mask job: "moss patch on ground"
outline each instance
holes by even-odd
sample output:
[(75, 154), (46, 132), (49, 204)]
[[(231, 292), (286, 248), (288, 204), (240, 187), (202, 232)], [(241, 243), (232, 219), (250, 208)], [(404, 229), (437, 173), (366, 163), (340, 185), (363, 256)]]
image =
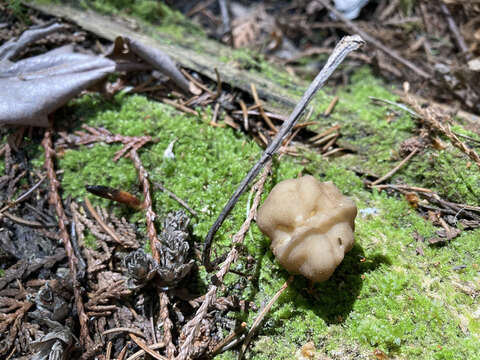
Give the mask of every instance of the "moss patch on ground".
[[(313, 119), (320, 123), (315, 130), (320, 131), (337, 123), (341, 126), (342, 142), (355, 149), (353, 153), (327, 161), (308, 149), (298, 158), (285, 158), (274, 163), (273, 175), (266, 187), (266, 193), (281, 180), (309, 173), (323, 181), (332, 180), (346, 194), (355, 199), (360, 210), (356, 223), (356, 245), (330, 280), (310, 288), (307, 282), (299, 276), (280, 298), (265, 321), (247, 356), (251, 359), (292, 359), (299, 348), (308, 341), (313, 341), (319, 353), (338, 359), (368, 359), (376, 348), (397, 359), (477, 359), (480, 346), (480, 308), (477, 301), (480, 291), (480, 251), (477, 246), (480, 230), (465, 232), (441, 248), (414, 241), (414, 231), (428, 238), (434, 235), (435, 229), (401, 198), (366, 190), (358, 173), (372, 173), (382, 175), (390, 170), (400, 161), (398, 151), (400, 142), (416, 135), (416, 126), (413, 120), (389, 106), (373, 104), (368, 97), (372, 96), (395, 101), (390, 89), (373, 76), (366, 67), (353, 74), (350, 86), (320, 92), (313, 103)], [(78, 130), (80, 123), (107, 128), (111, 132), (126, 135), (152, 135), (157, 141), (139, 150), (152, 182), (159, 182), (189, 203), (200, 214), (193, 222), (195, 241), (200, 243), (232, 192), (263, 150), (241, 132), (209, 126), (210, 110), (204, 110), (197, 116), (182, 115), (168, 106), (151, 101), (144, 97), (119, 94), (109, 102), (96, 95), (87, 95), (70, 103), (62, 112), (65, 121), (72, 121), (71, 126)], [(84, 184), (106, 185), (131, 191), (140, 196), (141, 191), (133, 164), (126, 158), (115, 163), (111, 160), (120, 145), (98, 145), (66, 151), (58, 166), (64, 171), (62, 182), (65, 197), (70, 195), (77, 199), (89, 196), (94, 203), (113, 207), (143, 228), (143, 216), (86, 194)], [(450, 146), (443, 150), (429, 150), (413, 159), (390, 180), (433, 189), (450, 200), (477, 205), (480, 176), (476, 167), (468, 165), (468, 159)], [(269, 241), (253, 225), (241, 249), (242, 255), (235, 269), (248, 274), (248, 278), (230, 274), (225, 278), (226, 292), (237, 293), (242, 299), (251, 301), (261, 309), (289, 276), (278, 265), (269, 249)], [(221, 60), (283, 84), (289, 83), (290, 76), (248, 52), (224, 50), (216, 55)], [(245, 194), (216, 237), (215, 252), (222, 253), (229, 248), (231, 235), (238, 230), (245, 216), (248, 194)], [(182, 207), (162, 192), (154, 191), (153, 196), (155, 209), (160, 216)], [(329, 118), (320, 116), (335, 94), (341, 99)], [(305, 85), (292, 80), (286, 88), (294, 99), (298, 97)], [(248, 314), (230, 314), (251, 324), (258, 311), (251, 310)], [(173, 140), (174, 160), (163, 158), (164, 151)], [(232, 351), (219, 355), (219, 359), (236, 359), (236, 353)], [(244, 260), (247, 253), (256, 260), (252, 270)], [(417, 248), (422, 248), (424, 255), (417, 255)]]
[[(324, 160), (311, 151), (303, 159), (287, 158), (275, 162), (272, 181), (267, 184), (267, 192), (276, 182), (308, 172), (323, 181), (332, 180), (345, 193), (355, 199), (361, 212), (356, 222), (356, 245), (330, 280), (309, 290), (309, 284), (299, 277), (281, 297), (268, 316), (247, 358), (256, 359), (291, 359), (304, 342), (313, 341), (319, 351), (334, 357), (342, 354), (348, 358), (367, 358), (377, 348), (396, 358), (449, 359), (475, 359), (479, 345), (478, 306), (474, 299), (480, 290), (479, 273), (480, 253), (476, 244), (480, 231), (466, 232), (443, 247), (430, 247), (423, 243), (417, 244), (412, 236), (414, 230), (426, 237), (434, 235), (434, 228), (402, 199), (365, 190), (361, 179), (338, 159), (331, 161)], [(201, 215), (193, 221), (196, 240), (200, 242), (239, 181), (261, 153), (261, 149), (242, 133), (228, 128), (215, 128), (208, 125), (210, 110), (198, 116), (186, 116), (165, 105), (151, 101), (141, 96), (117, 95), (110, 103), (95, 95), (88, 95), (72, 102), (64, 112), (66, 118), (126, 135), (153, 135), (157, 142), (147, 146), (139, 152), (153, 182), (158, 181), (184, 199)], [(120, 146), (99, 144), (66, 151), (58, 166), (64, 171), (62, 184), (65, 195), (81, 199), (85, 196), (84, 184), (107, 184), (141, 194), (134, 167), (127, 158), (115, 163), (111, 160)], [(226, 281), (226, 291), (237, 292), (242, 299), (253, 301), (259, 309), (269, 300), (289, 275), (279, 267), (269, 249), (268, 240), (253, 226), (242, 249), (242, 255), (252, 255), (256, 261), (254, 268), (248, 268), (242, 258), (235, 268), (252, 276), (249, 280), (230, 274)], [(248, 195), (244, 195), (216, 238), (216, 252), (222, 253), (229, 248), (230, 238), (243, 222)], [(153, 195), (156, 211), (161, 215), (181, 207), (164, 193), (156, 191)], [(382, 111), (375, 106), (371, 114), (352, 111), (349, 116), (362, 116), (366, 119), (382, 117)], [(252, 310), (247, 314), (230, 314), (251, 324), (257, 312)], [(407, 137), (414, 124), (406, 118), (399, 131)], [(174, 160), (164, 158), (163, 152), (174, 139)], [(142, 216), (123, 211), (142, 226)], [(219, 355), (220, 359), (235, 358), (235, 351)], [(106, 206), (108, 202), (92, 197), (92, 201)], [(417, 246), (423, 247), (424, 256), (417, 255)], [(344, 116), (348, 116), (346, 103), (341, 109)], [(363, 209), (376, 209), (371, 216)], [(238, 282), (246, 287), (238, 291)], [(270, 348), (275, 343), (275, 354)], [(381, 92), (374, 86), (371, 91)]]
[[(386, 85), (372, 75), (368, 67), (363, 67), (353, 75), (349, 86), (328, 90), (324, 102), (316, 105), (318, 113), (314, 119), (321, 123), (316, 129), (324, 129), (336, 124), (341, 126), (338, 144), (354, 151), (351, 153), (331, 160), (335, 165), (363, 174), (384, 175), (396, 166), (402, 159), (399, 153), (401, 143), (405, 140), (418, 136), (417, 124), (409, 115), (392, 106), (372, 103), (370, 96), (397, 102), (397, 98)], [(476, 206), (480, 197), (480, 174), (477, 168), (468, 157), (450, 144), (446, 138), (440, 138), (446, 145), (446, 149), (438, 150), (431, 147), (414, 157), (389, 180), (390, 183), (402, 183), (431, 189), (450, 201)], [(320, 115), (334, 95), (339, 96), (339, 101), (330, 117), (326, 118)], [(458, 126), (453, 126), (454, 131), (472, 138), (478, 141), (479, 136)], [(479, 152), (480, 146), (478, 142), (464, 140)]]

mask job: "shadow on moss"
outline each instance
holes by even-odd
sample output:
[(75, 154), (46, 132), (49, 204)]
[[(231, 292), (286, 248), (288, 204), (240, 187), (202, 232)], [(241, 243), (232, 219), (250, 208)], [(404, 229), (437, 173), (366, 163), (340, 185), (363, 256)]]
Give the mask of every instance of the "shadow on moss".
[(351, 251), (345, 256), (344, 260), (329, 280), (323, 283), (316, 284), (311, 291), (305, 291), (307, 284), (306, 280), (296, 281), (292, 284), (292, 289), (303, 294), (309, 300), (301, 305), (308, 309), (314, 311), (316, 315), (320, 317), (328, 324), (334, 324), (343, 323), (349, 315), (361, 291), (363, 284), (362, 275), (369, 272), (373, 271), (383, 264), (387, 265), (391, 265), (390, 259), (382, 255), (375, 255), (369, 258), (365, 258), (363, 249), (357, 242)]
[(68, 119), (68, 121), (55, 122), (56, 127), (60, 130), (71, 132), (80, 128), (82, 124), (86, 124), (86, 119), (97, 118), (99, 114), (109, 111), (116, 112), (120, 112), (122, 108), (122, 96), (119, 96), (108, 99), (99, 94), (89, 94), (71, 101), (65, 106), (59, 109), (55, 114), (55, 119)]

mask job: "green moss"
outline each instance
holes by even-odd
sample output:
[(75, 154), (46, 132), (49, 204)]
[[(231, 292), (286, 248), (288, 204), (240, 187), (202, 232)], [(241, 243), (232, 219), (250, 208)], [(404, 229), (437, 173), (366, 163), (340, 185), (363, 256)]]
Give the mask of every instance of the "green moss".
[[(383, 175), (399, 162), (398, 151), (400, 142), (415, 135), (416, 123), (404, 114), (392, 114), (388, 106), (377, 106), (370, 101), (368, 95), (395, 101), (389, 89), (372, 75), (366, 67), (352, 75), (350, 86), (320, 91), (313, 103), (314, 111), (312, 119), (320, 123), (311, 129), (319, 132), (336, 123), (341, 126), (342, 141), (355, 151), (345, 156), (326, 160), (315, 152), (305, 150), (300, 158), (275, 159), (271, 178), (266, 185), (266, 193), (281, 180), (308, 173), (324, 181), (331, 180), (346, 194), (355, 199), (360, 210), (375, 209), (374, 215), (359, 215), (356, 222), (356, 245), (329, 281), (310, 287), (306, 280), (299, 277), (281, 296), (265, 320), (247, 355), (248, 359), (292, 359), (299, 348), (308, 341), (313, 341), (320, 352), (332, 357), (369, 358), (376, 347), (398, 359), (475, 359), (480, 345), (476, 295), (480, 291), (479, 276), (480, 252), (477, 246), (480, 230), (465, 232), (441, 248), (416, 242), (412, 235), (415, 231), (427, 238), (434, 235), (436, 229), (403, 199), (376, 192), (367, 191), (357, 173), (369, 172)], [(79, 130), (81, 123), (105, 128), (114, 133), (132, 136), (151, 135), (156, 140), (138, 151), (152, 183), (159, 182), (190, 204), (200, 215), (192, 221), (195, 241), (202, 242), (209, 228), (248, 169), (258, 158), (262, 150), (241, 132), (208, 126), (212, 109), (201, 110), (199, 116), (188, 116), (141, 96), (119, 95), (110, 101), (89, 94), (72, 102), (62, 113), (71, 122), (72, 130)], [(130, 159), (112, 160), (120, 145), (98, 144), (66, 151), (58, 166), (64, 171), (62, 181), (63, 195), (81, 199), (86, 195), (84, 184), (106, 185), (130, 191), (141, 197), (141, 187)], [(429, 150), (415, 158), (392, 179), (418, 186), (430, 187), (449, 198), (475, 203), (479, 182), (474, 167), (467, 168), (467, 159), (451, 147), (441, 151)], [(288, 277), (288, 273), (279, 266), (269, 249), (269, 242), (254, 224), (247, 235), (235, 270), (248, 274), (248, 279), (229, 273), (225, 281), (225, 292), (237, 294), (241, 299), (253, 302), (258, 310), (266, 304)], [(225, 62), (230, 62), (285, 85), (295, 99), (303, 87), (253, 53), (242, 50), (220, 55)], [(230, 247), (230, 239), (244, 221), (249, 194), (245, 194), (216, 236), (214, 252), (221, 254)], [(154, 209), (161, 216), (182, 206), (160, 191), (152, 191)], [(143, 19), (158, 8), (150, 0), (124, 5)], [(326, 119), (320, 115), (335, 94), (341, 98), (332, 115)], [(231, 314), (251, 325), (258, 312), (253, 310), (245, 314)], [(129, 211), (131, 221), (144, 228), (143, 214)], [(164, 151), (173, 140), (175, 159), (164, 159)], [(88, 195), (94, 203), (117, 208), (122, 207)], [(217, 357), (221, 359), (235, 359), (236, 353), (231, 351)], [(256, 260), (252, 269), (244, 260), (247, 254)], [(416, 247), (422, 247), (424, 256), (417, 255)], [(117, 8), (121, 2), (109, 1)]]
[(82, 151), (72, 150), (67, 150), (64, 156), (59, 163), (60, 167), (65, 170), (62, 183), (64, 191), (76, 199), (82, 199), (86, 194), (85, 185), (104, 185), (129, 191), (136, 183), (136, 173), (134, 168), (130, 161), (126, 159), (121, 159), (115, 164), (112, 159), (115, 153), (121, 149), (121, 145), (111, 145), (101, 144)]
[(391, 120), (388, 116), (388, 107), (375, 105), (370, 101), (369, 96), (395, 101), (395, 98), (378, 80), (373, 77), (367, 68), (364, 68), (353, 75), (351, 85), (338, 91), (339, 101), (332, 116), (331, 121), (337, 123), (341, 126), (342, 141), (346, 141), (356, 150), (356, 154), (350, 158), (350, 162), (343, 159), (339, 161), (348, 166), (356, 166), (369, 170), (373, 173), (383, 174), (392, 168), (392, 157), (400, 143), (412, 136), (415, 124), (407, 115), (394, 116)]
[(96, 249), (98, 248), (98, 244), (94, 235), (90, 233), (88, 233), (84, 238), (83, 244), (84, 242), (85, 247), (92, 249)]
[(170, 34), (175, 39), (180, 39), (188, 35), (200, 36), (204, 33), (202, 29), (185, 19), (181, 13), (168, 7), (167, 5), (160, 1), (148, 0), (136, 0), (132, 1), (120, 0), (110, 0), (106, 1), (98, 0), (92, 1), (83, 1), (82, 4), (85, 8), (91, 8), (99, 12), (110, 15), (113, 14), (123, 15), (135, 18), (138, 21), (156, 25), (161, 32)]
[[(91, 126), (101, 126), (112, 132), (132, 136), (140, 136), (146, 134), (155, 136), (155, 143), (141, 150), (141, 157), (145, 167), (149, 170), (151, 182), (159, 182), (185, 200), (201, 214), (194, 227), (195, 236), (204, 237), (211, 223), (243, 176), (243, 171), (253, 163), (260, 153), (260, 149), (254, 144), (235, 131), (214, 128), (205, 124), (200, 117), (186, 117), (174, 111), (170, 107), (150, 101), (140, 96), (123, 96), (119, 95), (112, 103), (99, 104), (99, 96), (85, 96), (69, 105), (74, 117), (80, 119)], [(139, 186), (134, 167), (129, 159), (121, 159), (115, 164), (112, 159), (116, 151), (121, 149), (121, 145), (111, 145), (99, 144), (92, 147), (66, 151), (65, 155), (60, 161), (60, 165), (64, 172), (62, 185), (66, 194), (80, 199), (87, 195), (84, 186), (88, 184), (106, 185), (139, 193)], [(153, 196), (156, 211), (161, 215), (171, 210), (180, 208), (179, 204), (160, 191), (154, 191)], [(238, 207), (225, 225), (226, 232), (219, 238), (219, 242), (227, 246), (229, 242), (229, 237), (236, 228), (233, 224), (242, 219), (245, 210)], [(163, 155), (170, 142), (174, 141), (175, 160), (164, 159)], [(104, 205), (108, 202), (96, 200)]]
[[(434, 235), (434, 227), (420, 216), (405, 200), (365, 190), (361, 179), (339, 160), (325, 161), (317, 154), (307, 151), (301, 159), (286, 158), (274, 162), (272, 180), (265, 185), (268, 192), (276, 182), (308, 172), (322, 180), (333, 180), (342, 191), (355, 199), (360, 209), (375, 208), (378, 214), (357, 218), (356, 227), (357, 244), (331, 279), (308, 290), (309, 284), (299, 276), (280, 298), (266, 319), (247, 357), (253, 359), (290, 359), (306, 341), (314, 341), (320, 352), (332, 355), (340, 353), (372, 354), (373, 349), (380, 348), (391, 356), (402, 358), (445, 359), (476, 358), (476, 349), (480, 345), (478, 320), (472, 315), (478, 308), (473, 297), (465, 293), (465, 287), (478, 291), (478, 269), (480, 254), (476, 244), (480, 231), (466, 232), (443, 247), (430, 247), (425, 243), (417, 244), (411, 234), (416, 231), (427, 238)], [(95, 96), (85, 96), (73, 102), (65, 112), (66, 116), (125, 135), (153, 135), (157, 141), (139, 150), (152, 182), (161, 182), (199, 212), (199, 218), (193, 220), (195, 240), (201, 241), (231, 193), (262, 150), (242, 134), (231, 129), (214, 128), (208, 125), (209, 110), (199, 116), (185, 116), (164, 105), (150, 101), (143, 97), (120, 95), (108, 103)], [(140, 193), (134, 167), (127, 158), (113, 164), (112, 158), (121, 146), (101, 144), (67, 151), (59, 163), (64, 172), (62, 184), (66, 195), (81, 199), (85, 194), (84, 185), (88, 183), (104, 184)], [(253, 270), (242, 261), (235, 265), (237, 270), (251, 274), (251, 281), (244, 281), (231, 273), (225, 281), (226, 291), (236, 291), (242, 299), (253, 301), (259, 309), (269, 300), (289, 275), (278, 265), (268, 248), (268, 241), (254, 225), (241, 248), (242, 257), (248, 253), (257, 260)], [(372, 119), (372, 133), (396, 127), (396, 142), (387, 134), (381, 140), (388, 144), (396, 144), (399, 137), (407, 137), (414, 125), (407, 117), (402, 124), (383, 124), (381, 118), (386, 110), (369, 105), (365, 108), (357, 107), (353, 98), (338, 109), (343, 114), (364, 121)], [(217, 234), (215, 252), (222, 253), (229, 248), (231, 235), (238, 229), (245, 216), (248, 195), (245, 195)], [(152, 191), (155, 209), (160, 215), (181, 207), (161, 191)], [(174, 139), (175, 160), (164, 159), (163, 152)], [(257, 311), (236, 315), (251, 324)], [(218, 357), (224, 359), (234, 358), (235, 352), (228, 352)], [(423, 247), (424, 257), (416, 254), (417, 245)], [(234, 286), (243, 281), (245, 288), (240, 292)], [(389, 94), (376, 89), (375, 94), (380, 97)], [(456, 265), (466, 265), (460, 272), (453, 269)], [(379, 146), (377, 156), (388, 152)], [(272, 354), (271, 345), (274, 340), (277, 350)], [(93, 200), (106, 205), (106, 201)], [(142, 219), (141, 213), (135, 219)]]
[[(371, 96), (396, 102), (396, 96), (379, 80), (374, 77), (366, 66), (353, 74), (350, 85), (336, 90), (339, 101), (332, 115), (328, 119), (320, 115), (333, 96), (322, 93), (317, 101), (314, 118), (321, 124), (311, 129), (319, 132), (335, 124), (340, 125), (341, 138), (338, 140), (338, 144), (354, 151), (341, 157), (329, 160), (340, 168), (351, 170), (364, 174), (372, 174), (379, 177), (390, 171), (401, 159), (399, 152), (401, 143), (405, 140), (417, 136), (415, 121), (407, 114), (389, 106), (375, 104), (370, 100)], [(460, 203), (476, 204), (480, 195), (480, 174), (467, 156), (449, 144), (444, 150), (436, 150), (430, 147), (412, 159), (388, 181), (394, 183), (403, 183), (428, 188), (439, 193), (444, 198)], [(458, 133), (479, 140), (479, 136), (458, 126), (454, 126), (453, 130)], [(470, 146), (480, 148), (476, 142), (465, 140)], [(445, 138), (444, 143), (450, 144)], [(313, 159), (311, 154), (306, 156)]]
[(473, 205), (477, 205), (480, 197), (480, 175), (476, 166), (471, 162), (467, 156), (449, 144), (446, 149), (442, 150), (427, 149), (421, 156), (414, 159), (398, 178), (401, 179), (407, 179), (411, 183), (420, 184), (439, 193), (443, 197), (455, 202)]
[(29, 24), (30, 20), (27, 15), (27, 10), (25, 6), (23, 5), (21, 0), (10, 0), (8, 3), (8, 10), (19, 20), (23, 23)]

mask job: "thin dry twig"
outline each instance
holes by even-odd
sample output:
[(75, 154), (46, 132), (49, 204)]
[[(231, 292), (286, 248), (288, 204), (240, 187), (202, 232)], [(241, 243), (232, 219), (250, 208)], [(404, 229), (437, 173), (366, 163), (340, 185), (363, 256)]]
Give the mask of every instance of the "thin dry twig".
[(388, 179), (392, 176), (410, 160), (419, 150), (420, 149), (416, 148), (410, 152), (401, 162), (390, 171), (386, 174), (373, 182), (372, 183), (371, 185), (374, 186), (379, 184), (384, 181)]
[(330, 115), (333, 110), (339, 99), (339, 97), (337, 96), (335, 96), (330, 103), (326, 109), (323, 115), (326, 117)]
[(348, 19), (334, 7), (326, 0), (317, 0), (322, 4), (349, 28), (360, 35), (367, 42), (372, 44), (376, 47), (397, 61), (410, 69), (416, 73), (420, 76), (425, 79), (431, 78), (431, 75), (403, 57), (395, 51), (387, 47), (375, 38), (366, 33), (358, 26), (353, 22)]
[(157, 247), (158, 242), (157, 233), (154, 222), (156, 215), (153, 209), (153, 205), (151, 196), (150, 191), (150, 184), (148, 180), (148, 174), (144, 167), (138, 154), (136, 150), (132, 149), (130, 152), (130, 156), (138, 173), (138, 177), (143, 189), (143, 197), (144, 195), (143, 207), (146, 212), (146, 218), (147, 232), (149, 239), (153, 258), (159, 263), (159, 253)]
[(111, 356), (112, 347), (113, 345), (112, 341), (109, 341), (107, 344), (106, 354), (105, 356), (106, 360), (110, 360)]
[(244, 129), (247, 131), (249, 130), (248, 117), (248, 113), (246, 105), (243, 100), (239, 100), (239, 103), (240, 105), (243, 118)]
[(212, 241), (215, 234), (249, 184), (258, 174), (265, 165), (273, 156), (292, 129), (317, 91), (323, 86), (326, 81), (349, 53), (357, 49), (365, 43), (359, 35), (345, 37), (338, 43), (333, 52), (320, 72), (313, 81), (286, 121), (282, 125), (275, 137), (267, 147), (261, 157), (257, 162), (250, 170), (233, 194), (210, 229), (205, 239), (202, 257), (203, 263), (207, 271), (211, 272), (216, 267), (211, 261), (210, 256)]
[(118, 327), (116, 328), (112, 328), (102, 332), (102, 336), (104, 336), (108, 334), (120, 332), (124, 332), (131, 333), (137, 335), (141, 337), (145, 337), (145, 336), (142, 332), (142, 331), (136, 329), (124, 327)]
[(158, 296), (159, 294), (160, 312), (160, 317), (163, 323), (164, 333), (164, 342), (166, 346), (167, 355), (168, 359), (173, 359), (175, 356), (176, 349), (173, 343), (173, 339), (172, 334), (173, 324), (169, 316), (169, 312), (168, 307), (169, 303), (169, 299), (166, 292), (159, 290)]
[(81, 287), (77, 279), (77, 266), (78, 260), (75, 256), (66, 226), (67, 219), (63, 207), (62, 201), (58, 193), (59, 183), (56, 177), (53, 163), (53, 159), (55, 153), (52, 147), (52, 129), (46, 129), (42, 142), (45, 152), (45, 165), (47, 172), (47, 176), (49, 180), (49, 201), (51, 205), (55, 207), (58, 219), (58, 223), (64, 246), (68, 259), (70, 271), (73, 283), (73, 288), (76, 307), (80, 325), (80, 339), (86, 351), (90, 350), (93, 346), (93, 342), (89, 335), (88, 324), (88, 318), (85, 312), (82, 297)]
[(461, 52), (466, 55), (467, 59), (471, 58), (471, 53), (468, 53), (468, 46), (467, 46), (463, 37), (460, 32), (460, 31), (453, 18), (447, 6), (444, 2), (440, 2), (440, 8), (445, 17), (446, 17), (449, 28), (452, 33), (457, 44)]
[(16, 199), (12, 201), (7, 203), (4, 207), (0, 209), (0, 217), (1, 219), (1, 214), (8, 209), (25, 200), (42, 184), (46, 177), (42, 175), (41, 179), (28, 190), (22, 194)]
[(218, 343), (212, 351), (211, 354), (212, 357), (219, 353), (236, 338), (242, 334), (243, 334), (246, 328), (247, 324), (243, 321), (240, 326), (236, 328), (220, 342)]
[[(238, 252), (236, 245), (242, 242), (250, 226), (252, 220), (254, 219), (258, 205), (259, 204), (264, 185), (271, 168), (271, 159), (269, 159), (265, 165), (264, 170), (256, 184), (252, 187), (252, 191), (256, 191), (255, 197), (249, 213), (246, 219), (237, 233), (233, 236), (232, 243), (232, 248), (215, 276), (215, 283), (220, 283), (225, 275), (229, 270), (232, 264), (238, 257)], [(194, 342), (199, 331), (202, 321), (208, 313), (208, 309), (215, 303), (216, 299), (217, 285), (211, 284), (202, 304), (198, 309), (195, 315), (184, 327), (183, 332), (185, 339), (181, 345), (179, 353), (175, 360), (186, 360), (194, 350)]]
[[(154, 222), (156, 215), (153, 209), (153, 205), (150, 192), (150, 184), (148, 178), (148, 174), (144, 167), (136, 150), (132, 149), (130, 152), (130, 156), (138, 173), (139, 180), (142, 185), (144, 198), (143, 208), (146, 210), (146, 219), (147, 231), (150, 242), (150, 246), (152, 253), (152, 257), (160, 264), (160, 256), (157, 244), (159, 244), (157, 233)], [(168, 305), (169, 301), (167, 294), (159, 289), (160, 311), (160, 315), (162, 319), (164, 331), (164, 340), (166, 344), (168, 360), (174, 358), (176, 349), (173, 343), (173, 338), (171, 332), (173, 325), (169, 317)]]
[(144, 351), (153, 357), (158, 360), (166, 360), (168, 359), (159, 354), (154, 351), (142, 340), (135, 335), (131, 333), (129, 333), (130, 338)]
[(166, 193), (168, 196), (175, 200), (180, 204), (188, 211), (193, 215), (197, 217), (198, 215), (197, 211), (196, 211), (189, 206), (188, 203), (179, 197), (174, 193), (168, 189), (162, 184), (158, 182), (153, 182), (153, 185), (154, 189), (159, 190)]
[(278, 130), (275, 126), (271, 120), (266, 114), (260, 101), (255, 85), (252, 82), (250, 85), (252, 93), (253, 99), (254, 97), (255, 104), (259, 110), (261, 116), (272, 131), (273, 130), (277, 134)]
[(88, 132), (78, 131), (74, 133), (80, 137), (74, 141), (76, 145), (85, 145), (100, 142), (110, 143), (119, 142), (125, 146), (121, 150), (116, 153), (113, 160), (116, 161), (127, 154), (131, 150), (137, 151), (147, 143), (153, 140), (151, 136), (138, 136), (136, 137), (114, 134), (103, 128), (96, 128), (86, 125), (82, 125), (82, 128)]
[[(144, 355), (145, 353), (145, 349), (144, 351), (143, 349), (138, 351), (126, 359), (127, 360), (134, 360)], [(158, 343), (157, 343), (147, 346), (152, 350), (156, 350), (165, 347), (165, 344), (162, 342)]]
[(123, 245), (123, 243), (113, 229), (108, 226), (102, 219), (95, 210), (91, 203), (87, 197), (85, 197), (85, 204), (87, 208), (90, 213), (95, 219), (104, 231), (111, 236), (114, 241), (121, 245)]
[(295, 276), (291, 275), (263, 309), (262, 309), (253, 323), (246, 337), (238, 356), (238, 360), (242, 360), (244, 354), (252, 338), (255, 334), (260, 324), (273, 305), (277, 301), (279, 297), (285, 290), (293, 280)]

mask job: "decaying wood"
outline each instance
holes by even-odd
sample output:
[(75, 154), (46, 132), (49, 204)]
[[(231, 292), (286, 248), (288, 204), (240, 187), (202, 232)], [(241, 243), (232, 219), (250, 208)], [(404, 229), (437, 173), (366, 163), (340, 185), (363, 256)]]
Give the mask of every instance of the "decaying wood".
[[(268, 109), (285, 114), (293, 108), (299, 99), (291, 96), (285, 88), (262, 76), (244, 71), (224, 62), (220, 61), (220, 54), (228, 53), (230, 49), (214, 41), (198, 37), (193, 37), (181, 39), (172, 39), (168, 33), (159, 33), (158, 29), (153, 29), (143, 23), (139, 29), (130, 29), (117, 18), (104, 16), (89, 10), (85, 11), (62, 4), (49, 4), (34, 2), (26, 5), (45, 13), (68, 20), (75, 23), (84, 29), (113, 42), (119, 36), (124, 36), (148, 46), (166, 53), (180, 66), (196, 71), (208, 77), (213, 81), (217, 82), (217, 75), (214, 69), (217, 69), (222, 81), (230, 84), (248, 93), (252, 92), (249, 84), (254, 84), (260, 97), (268, 104)], [(150, 33), (155, 33), (155, 38), (148, 35)]]

